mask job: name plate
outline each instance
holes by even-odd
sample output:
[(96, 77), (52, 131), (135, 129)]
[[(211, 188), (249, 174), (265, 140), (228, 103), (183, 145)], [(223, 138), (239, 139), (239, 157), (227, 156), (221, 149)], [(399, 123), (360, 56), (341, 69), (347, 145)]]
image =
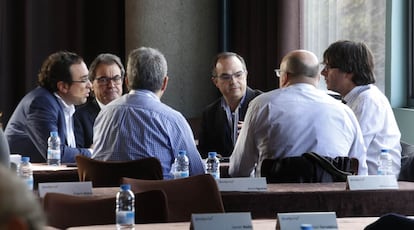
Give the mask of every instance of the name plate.
[(209, 230), (213, 229), (217, 230), (240, 229), (240, 230), (245, 229), (253, 229), (250, 212), (243, 212), (239, 213), (222, 213), (200, 214), (192, 214), (191, 220), (191, 224), (190, 229), (199, 230)]
[(241, 192), (250, 191), (267, 191), (267, 187), (266, 178), (262, 177), (255, 178), (251, 177), (245, 177), (243, 178), (223, 178), (216, 180), (220, 191), (243, 191)]
[(348, 176), (347, 179), (347, 188), (349, 188), (349, 190), (374, 190), (393, 189), (397, 189), (399, 188), (397, 180), (395, 176), (393, 175), (376, 175), (360, 176), (356, 175), (354, 176)]
[(63, 182), (43, 183), (39, 183), (38, 187), (39, 189), (39, 196), (43, 198), (45, 194), (49, 192), (52, 193), (62, 193), (72, 195), (85, 196), (92, 195), (92, 182), (90, 181), (86, 181), (84, 182)]
[(276, 230), (282, 230), (301, 229), (302, 224), (311, 224), (314, 230), (321, 229), (328, 229), (333, 230), (338, 229), (337, 221), (335, 212), (305, 212), (301, 213), (277, 213), (277, 221)]

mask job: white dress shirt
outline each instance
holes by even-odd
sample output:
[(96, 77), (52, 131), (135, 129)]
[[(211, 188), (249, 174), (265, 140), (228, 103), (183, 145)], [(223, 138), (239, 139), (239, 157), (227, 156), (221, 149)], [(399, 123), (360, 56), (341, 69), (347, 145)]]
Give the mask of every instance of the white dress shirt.
[(353, 157), (359, 159), (359, 175), (367, 175), (366, 152), (361, 131), (355, 116), (350, 108), (312, 85), (300, 83), (284, 88), (278, 89), (262, 94), (251, 101), (235, 147), (230, 159), (229, 174), (234, 177), (241, 176), (249, 176), (252, 171), (256, 170), (256, 176), (260, 176), (261, 162), (265, 159), (283, 158), (297, 156), (310, 151), (333, 158), (340, 156)]
[(386, 148), (388, 149), (393, 161), (393, 166), (392, 173), (398, 176), (401, 165), (401, 147), (400, 142), (401, 134), (392, 110), (388, 100), (382, 92), (374, 85), (370, 84), (371, 85), (366, 85), (354, 87), (344, 98), (348, 105), (354, 112), (359, 122), (363, 134), (364, 140), (367, 150), (367, 156), (368, 174), (373, 175), (377, 175), (378, 159), (381, 149)]
[(58, 98), (59, 103), (63, 106), (62, 107), (64, 112), (65, 121), (66, 125), (66, 136), (67, 146), (75, 148), (76, 146), (76, 142), (74, 134), (73, 125), (73, 114), (75, 113), (75, 109), (74, 105), (67, 105), (63, 99), (56, 93), (53, 94)]

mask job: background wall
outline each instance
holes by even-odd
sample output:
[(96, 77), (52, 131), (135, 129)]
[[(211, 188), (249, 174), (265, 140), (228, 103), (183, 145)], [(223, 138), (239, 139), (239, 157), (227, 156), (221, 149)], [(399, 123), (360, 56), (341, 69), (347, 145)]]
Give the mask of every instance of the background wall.
[(195, 117), (200, 115), (203, 108), (214, 100), (218, 96), (218, 92), (210, 79), (211, 75), (210, 67), (212, 58), (218, 53), (218, 16), (217, 1), (205, 0), (190, 1), (182, 0), (126, 0), (125, 8), (126, 56), (134, 48), (142, 46), (147, 46), (159, 49), (166, 57), (168, 64), (169, 85), (161, 100), (182, 113), (187, 117)]

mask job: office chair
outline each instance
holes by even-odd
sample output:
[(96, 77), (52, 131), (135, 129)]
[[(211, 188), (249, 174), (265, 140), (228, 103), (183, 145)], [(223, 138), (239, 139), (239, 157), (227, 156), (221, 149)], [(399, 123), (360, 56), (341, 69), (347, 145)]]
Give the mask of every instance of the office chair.
[(82, 155), (77, 155), (76, 158), (77, 167), (78, 171), (79, 181), (92, 181), (93, 187), (110, 187), (119, 186), (121, 178), (124, 177), (136, 178), (150, 180), (162, 180), (163, 176), (161, 164), (157, 158), (152, 157), (128, 161), (102, 161), (89, 158)]
[[(47, 217), (48, 225), (54, 227), (61, 229), (77, 226), (109, 224), (115, 224), (116, 214), (115, 215), (116, 199), (116, 195), (109, 197), (79, 196), (57, 193), (47, 193), (44, 198), (43, 202), (43, 206)], [(168, 207), (166, 195), (162, 190), (152, 190), (140, 193), (135, 193), (135, 223), (160, 223), (167, 222), (168, 218)]]
[(221, 195), (218, 188), (217, 183), (213, 177), (207, 174), (172, 180), (146, 180), (127, 178), (122, 178), (122, 183), (130, 184), (132, 192), (142, 192), (150, 190), (163, 190), (167, 197), (169, 213), (169, 222), (174, 222), (191, 221), (191, 214), (196, 213), (223, 213), (224, 211)]

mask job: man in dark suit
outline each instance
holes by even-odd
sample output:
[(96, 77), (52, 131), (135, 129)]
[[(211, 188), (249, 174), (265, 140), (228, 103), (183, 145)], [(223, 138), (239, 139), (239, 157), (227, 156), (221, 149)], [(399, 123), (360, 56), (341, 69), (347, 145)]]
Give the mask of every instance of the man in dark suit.
[(89, 78), (92, 83), (92, 90), (95, 95), (90, 97), (87, 103), (78, 107), (74, 115), (75, 135), (77, 147), (88, 148), (92, 146), (93, 142), (93, 127), (95, 119), (102, 107), (123, 95), (123, 83), (125, 72), (125, 70), (120, 58), (112, 54), (105, 53), (97, 56), (90, 66), (89, 71)]
[(79, 154), (90, 156), (92, 150), (84, 148), (76, 148), (76, 143), (73, 131), (73, 121), (72, 116), (75, 111), (74, 105), (77, 105), (85, 103), (90, 92), (91, 84), (88, 78), (88, 70), (86, 65), (81, 57), (74, 53), (68, 52), (58, 52), (50, 55), (44, 62), (38, 75), (38, 80), (39, 86), (27, 94), (20, 102), (11, 117), (6, 127), (5, 132), (9, 145), (11, 153), (18, 153), (31, 158), (31, 162), (46, 162), (47, 158), (47, 140), (51, 131), (57, 131), (61, 140), (61, 163), (71, 163), (75, 162), (75, 155)]
[(201, 125), (198, 147), (203, 158), (206, 158), (209, 151), (215, 151), (223, 157), (229, 157), (233, 151), (234, 145), (237, 139), (238, 133), (243, 123), (249, 102), (261, 93), (261, 91), (252, 89), (247, 86), (247, 69), (244, 59), (238, 54), (230, 52), (224, 52), (217, 55), (213, 61), (212, 74), (212, 81), (216, 87), (220, 90), (222, 96), (210, 105), (203, 111)]

